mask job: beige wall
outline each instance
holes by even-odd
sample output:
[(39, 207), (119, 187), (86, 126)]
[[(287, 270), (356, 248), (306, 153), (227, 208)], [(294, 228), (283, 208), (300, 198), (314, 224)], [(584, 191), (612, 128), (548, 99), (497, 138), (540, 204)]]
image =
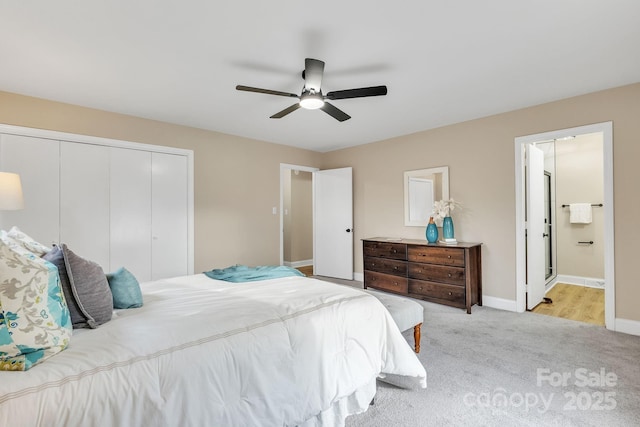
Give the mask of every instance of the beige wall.
[(195, 166), (195, 272), (237, 264), (264, 265), (279, 263), (279, 216), (272, 214), (272, 207), (279, 207), (280, 189), (280, 163), (301, 164), (315, 167), (319, 162), (319, 153), (229, 135), (48, 101), (8, 93), (0, 91), (0, 123), (35, 128), (189, 149), (194, 150)]
[(445, 165), (450, 166), (450, 196), (463, 203), (462, 213), (454, 217), (457, 240), (483, 242), (483, 295), (515, 301), (515, 143), (515, 137), (609, 121), (613, 121), (614, 137), (614, 160), (616, 317), (640, 321), (637, 305), (640, 299), (635, 256), (635, 247), (640, 238), (640, 228), (636, 226), (640, 213), (640, 198), (637, 194), (636, 182), (640, 182), (640, 119), (640, 83), (537, 106), (361, 146), (331, 152), (324, 155), (322, 168), (353, 166), (354, 175), (355, 271), (362, 272), (361, 238), (376, 236), (424, 238), (424, 228), (403, 227), (403, 171)]
[[(587, 134), (574, 139), (556, 142), (556, 193), (558, 202), (556, 206), (557, 248), (557, 274), (564, 275), (604, 279), (604, 209), (596, 207), (592, 209), (592, 224), (572, 224), (569, 220), (569, 208), (561, 205), (573, 203), (600, 203), (604, 202), (603, 175), (603, 139), (601, 134)], [(579, 241), (594, 241), (593, 245), (578, 244)]]
[(616, 317), (640, 321), (640, 313), (636, 308), (640, 297), (635, 262), (635, 243), (640, 240), (640, 229), (636, 225), (640, 212), (640, 199), (635, 188), (640, 179), (640, 119), (640, 83), (427, 131), (362, 146), (322, 154), (259, 141), (52, 102), (0, 92), (0, 123), (193, 149), (195, 153), (195, 195), (196, 271), (239, 263), (254, 265), (279, 263), (279, 219), (270, 210), (279, 203), (279, 162), (327, 168), (353, 166), (354, 177), (355, 271), (362, 272), (362, 253), (360, 239), (376, 235), (424, 238), (424, 228), (403, 226), (403, 171), (449, 165), (451, 196), (463, 203), (463, 211), (454, 218), (458, 240), (483, 242), (483, 282), (485, 296), (515, 300), (515, 226), (514, 137), (613, 120), (614, 143)]

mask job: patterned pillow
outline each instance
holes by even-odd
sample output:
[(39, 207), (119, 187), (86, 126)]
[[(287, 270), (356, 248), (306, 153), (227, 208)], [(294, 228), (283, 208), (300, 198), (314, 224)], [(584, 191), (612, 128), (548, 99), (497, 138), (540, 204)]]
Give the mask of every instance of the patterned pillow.
[(113, 297), (103, 270), (97, 263), (87, 260), (77, 255), (64, 244), (56, 246), (42, 258), (49, 261), (58, 268), (63, 291), (68, 302), (73, 328), (95, 328), (111, 319), (113, 311)]
[(72, 334), (71, 322), (65, 299), (59, 284), (57, 267), (23, 250), (13, 250), (0, 240), (0, 370), (11, 370), (22, 371), (28, 369), (65, 349), (68, 344)]
[(7, 235), (20, 243), (24, 248), (38, 256), (42, 256), (43, 255), (51, 250), (51, 248), (36, 241), (28, 235), (20, 230), (17, 226), (13, 226), (9, 231)]

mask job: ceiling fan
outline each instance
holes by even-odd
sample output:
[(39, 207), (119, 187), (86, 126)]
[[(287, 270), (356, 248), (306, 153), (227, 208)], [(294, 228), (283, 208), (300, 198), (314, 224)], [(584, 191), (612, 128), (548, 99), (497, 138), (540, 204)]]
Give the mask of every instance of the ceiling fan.
[(386, 95), (387, 93), (387, 87), (383, 85), (379, 86), (342, 90), (329, 92), (325, 95), (322, 94), (321, 85), (325, 63), (319, 60), (310, 58), (305, 58), (305, 68), (302, 73), (302, 78), (306, 81), (300, 95), (291, 93), (239, 85), (235, 86), (237, 90), (281, 96), (300, 99), (296, 103), (273, 115), (269, 118), (279, 119), (287, 115), (301, 107), (307, 109), (320, 109), (341, 122), (352, 118), (347, 114), (325, 100), (335, 100)]

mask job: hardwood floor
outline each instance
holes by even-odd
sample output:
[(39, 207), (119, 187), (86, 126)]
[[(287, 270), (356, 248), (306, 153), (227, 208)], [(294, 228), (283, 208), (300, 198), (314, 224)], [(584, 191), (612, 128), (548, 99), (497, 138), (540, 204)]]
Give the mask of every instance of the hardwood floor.
[(550, 304), (542, 303), (535, 307), (531, 312), (585, 322), (604, 326), (604, 290), (600, 289), (581, 286), (558, 283), (551, 290), (547, 292), (546, 297), (550, 298), (553, 302)]
[(312, 276), (313, 274), (313, 267), (311, 264), (310, 266), (306, 266), (298, 267), (297, 269), (301, 272), (307, 276)]

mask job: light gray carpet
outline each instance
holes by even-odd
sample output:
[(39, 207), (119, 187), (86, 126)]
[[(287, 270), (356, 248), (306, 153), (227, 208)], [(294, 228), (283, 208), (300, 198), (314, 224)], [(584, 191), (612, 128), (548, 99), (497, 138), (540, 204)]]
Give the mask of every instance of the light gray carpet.
[[(482, 426), (640, 426), (640, 337), (607, 331), (603, 327), (526, 312), (521, 314), (474, 306), (471, 316), (463, 310), (421, 301), (425, 308), (425, 322), (422, 329), (422, 350), (418, 356), (426, 368), (428, 376), (428, 388), (421, 390), (404, 390), (379, 382), (375, 403), (367, 412), (348, 417), (346, 427)], [(413, 344), (412, 330), (403, 334)]]

